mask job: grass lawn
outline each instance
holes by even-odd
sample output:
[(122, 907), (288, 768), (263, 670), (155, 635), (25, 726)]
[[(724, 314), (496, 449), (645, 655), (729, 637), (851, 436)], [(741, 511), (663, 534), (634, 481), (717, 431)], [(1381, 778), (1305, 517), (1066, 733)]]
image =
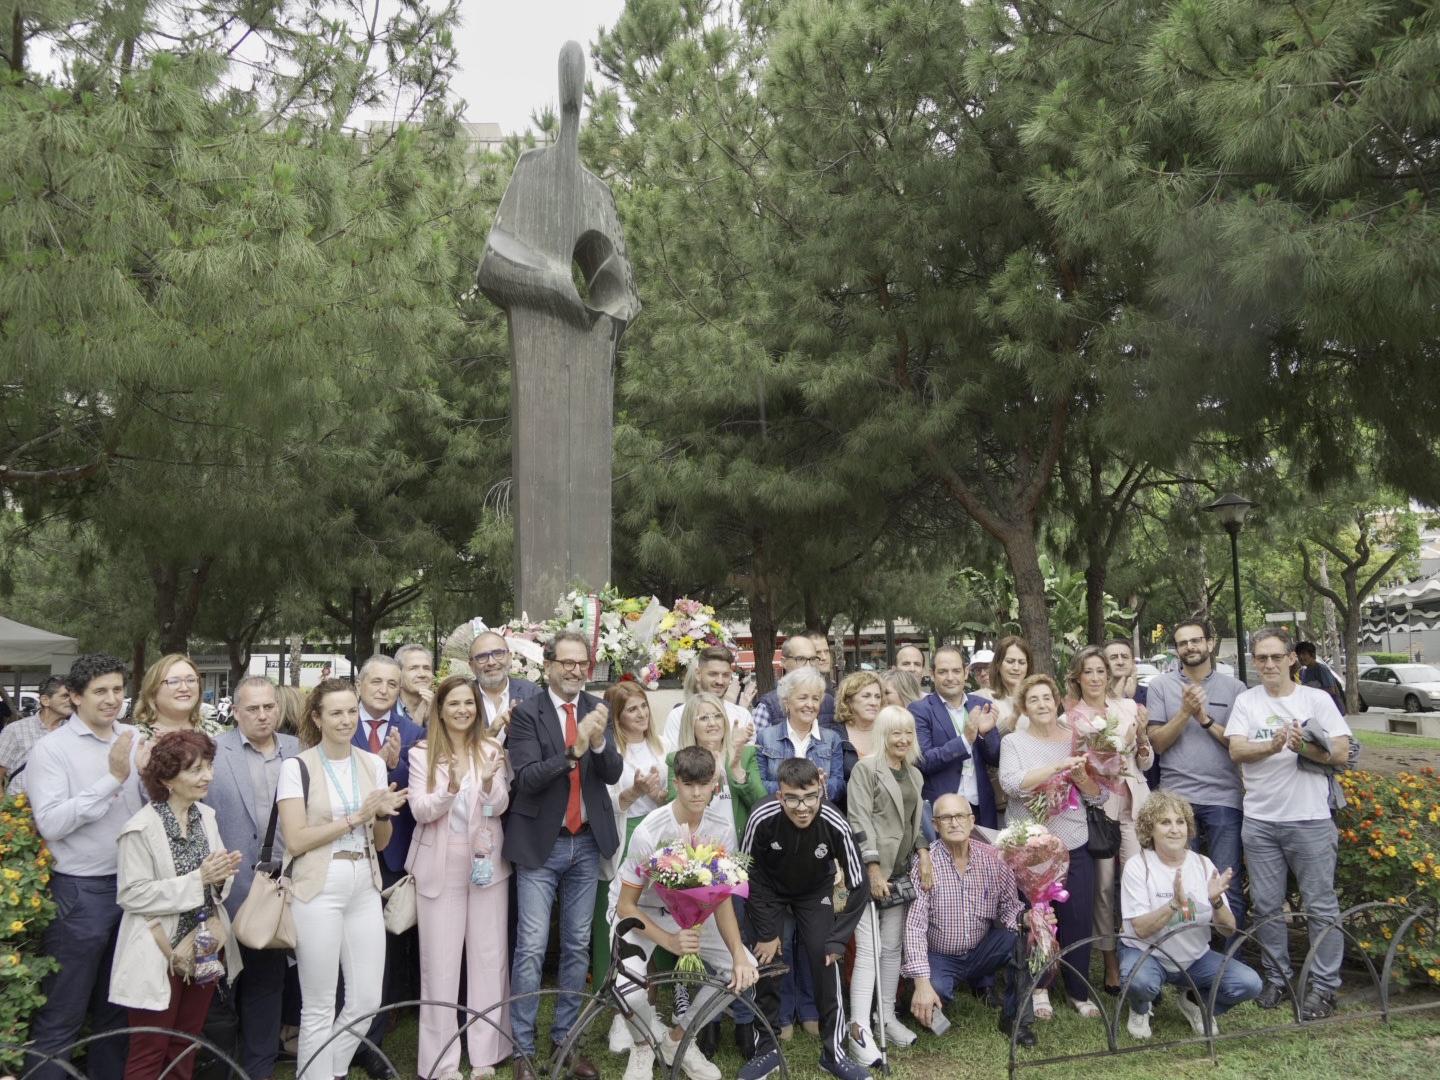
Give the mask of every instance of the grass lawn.
[(1357, 729), (1353, 732), (1362, 746), (1383, 749), (1424, 751), (1440, 751), (1440, 740), (1418, 736), (1401, 735)]
[[(1308, 1080), (1342, 1077), (1346, 1080), (1428, 1080), (1440, 1075), (1440, 1010), (1399, 1017), (1387, 1027), (1376, 1020), (1328, 1024), (1302, 1032), (1264, 1035), (1220, 1042), (1218, 1065), (1212, 1065), (1202, 1046), (1164, 1049), (1058, 1064), (1023, 1071), (1020, 1076), (1073, 1077), (1083, 1073), (1106, 1080), (1203, 1077), (1209, 1080), (1249, 1080), (1253, 1078)], [(924, 1034), (913, 1048), (891, 1052), (892, 1076), (916, 1080), (1005, 1077), (1009, 1044), (995, 1029), (995, 1014), (966, 995), (949, 1009), (954, 1026), (940, 1039)], [(1086, 1021), (1058, 1001), (1055, 1020), (1035, 1026), (1041, 1043), (1034, 1049), (1020, 1054), (1033, 1060), (1063, 1051), (1103, 1050), (1105, 1037), (1099, 1021)], [(818, 1080), (829, 1076), (818, 1068), (819, 1042), (797, 1029), (793, 1040), (783, 1045), (792, 1078)], [(606, 1078), (620, 1078), (626, 1058), (610, 1054), (605, 1044), (609, 1015), (595, 1023), (585, 1039), (585, 1051)], [(411, 1016), (387, 1039), (386, 1048), (403, 1077), (414, 1077), (416, 1022)], [(1191, 1031), (1173, 1004), (1174, 991), (1170, 989), (1152, 1021), (1155, 1042), (1190, 1037)], [(1279, 1017), (1246, 1004), (1221, 1020), (1224, 1033), (1278, 1023)], [(724, 1077), (733, 1077), (741, 1064), (727, 1026), (717, 1062)], [(1122, 1019), (1118, 1043), (1122, 1048), (1137, 1045), (1125, 1032)], [(365, 1080), (365, 1073), (352, 1069), (349, 1080)]]

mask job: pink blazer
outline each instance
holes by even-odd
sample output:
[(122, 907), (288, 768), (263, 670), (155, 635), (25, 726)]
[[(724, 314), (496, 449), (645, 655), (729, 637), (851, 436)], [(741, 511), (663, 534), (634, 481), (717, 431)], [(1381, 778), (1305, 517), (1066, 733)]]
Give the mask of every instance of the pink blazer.
[[(427, 791), (428, 755), (426, 744), (422, 741), (409, 752), (410, 780), (408, 800), (416, 825), (404, 868), (415, 877), (419, 895), (432, 899), (440, 896), (448, 869), (446, 861), (452, 850), (450, 839), (450, 812), (457, 795), (450, 795), (448, 769), (444, 763), (437, 765), (434, 791)], [(509, 806), (509, 783), (503, 766), (492, 779), (489, 794), (483, 792), (478, 782), (472, 784), (469, 793), (469, 848), (471, 853), (488, 853), (493, 861), (493, 878), (490, 887), (505, 880), (511, 872), (510, 864), (502, 857), (503, 836), (500, 816)], [(492, 757), (503, 753), (487, 745), (483, 752)], [(487, 805), (490, 809), (490, 816), (484, 815)]]

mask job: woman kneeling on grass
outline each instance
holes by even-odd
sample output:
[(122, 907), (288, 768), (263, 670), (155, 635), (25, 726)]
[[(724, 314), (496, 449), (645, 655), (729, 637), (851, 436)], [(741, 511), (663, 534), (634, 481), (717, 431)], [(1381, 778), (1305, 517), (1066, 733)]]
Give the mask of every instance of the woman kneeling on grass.
[[(1210, 859), (1189, 849), (1196, 830), (1192, 806), (1182, 797), (1156, 791), (1140, 810), (1135, 823), (1141, 850), (1126, 863), (1122, 879), (1122, 913), (1124, 924), (1119, 960), (1122, 984), (1128, 979), (1129, 1033), (1137, 1039), (1149, 1039), (1151, 1006), (1166, 982), (1185, 987), (1176, 1004), (1196, 1034), (1206, 1034), (1205, 1009), (1189, 990), (1190, 982), (1206, 997), (1218, 977), (1220, 984), (1213, 1011), (1216, 1017), (1236, 1005), (1260, 996), (1261, 979), (1253, 969), (1210, 948), (1212, 925), (1228, 935), (1235, 932), (1235, 919), (1225, 898), (1232, 871), (1218, 872)], [(1176, 926), (1186, 927), (1168, 936), (1147, 956), (1144, 950)], [(1207, 1022), (1219, 1033), (1214, 1017)]]

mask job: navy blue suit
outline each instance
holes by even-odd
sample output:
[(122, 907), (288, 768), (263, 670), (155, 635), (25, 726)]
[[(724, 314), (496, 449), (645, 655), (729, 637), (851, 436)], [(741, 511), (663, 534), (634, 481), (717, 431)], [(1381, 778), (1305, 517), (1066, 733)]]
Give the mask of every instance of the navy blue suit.
[[(570, 766), (562, 736), (563, 726), (549, 693), (538, 692), (512, 708), (506, 743), (513, 775), (510, 790), (510, 803), (504, 830), (504, 858), (521, 867), (536, 869), (543, 867), (555, 846), (563, 824), (570, 793)], [(606, 732), (604, 750), (599, 754), (586, 751), (580, 759), (581, 791), (589, 826), (602, 859), (611, 857), (620, 845), (608, 785), (619, 781), (624, 766), (610, 730)], [(594, 696), (583, 692), (577, 696), (576, 725), (601, 702)]]
[[(414, 819), (407, 802), (391, 820), (391, 837), (386, 847), (379, 852), (383, 866), (397, 876), (402, 875), (415, 825)], [(396, 785), (400, 791), (409, 786), (409, 753), (412, 747), (425, 737), (425, 731), (396, 706), (386, 718), (388, 724), (398, 728), (401, 735), (401, 746), (397, 766), (388, 770), (388, 782)], [(354, 745), (365, 750), (370, 749), (369, 728), (363, 718), (351, 740)], [(387, 726), (381, 737), (382, 744), (390, 729)]]
[[(944, 700), (935, 692), (907, 706), (915, 718), (917, 740), (922, 753), (919, 768), (924, 777), (923, 796), (930, 803), (942, 795), (958, 793), (964, 762), (971, 757), (956, 729)], [(994, 795), (986, 768), (991, 765), (998, 766), (1000, 753), (1000, 732), (993, 729), (975, 742), (975, 775), (979, 801), (977, 824), (992, 829), (997, 827), (998, 818)], [(992, 703), (980, 695), (968, 694), (965, 703), (966, 709), (977, 709)]]

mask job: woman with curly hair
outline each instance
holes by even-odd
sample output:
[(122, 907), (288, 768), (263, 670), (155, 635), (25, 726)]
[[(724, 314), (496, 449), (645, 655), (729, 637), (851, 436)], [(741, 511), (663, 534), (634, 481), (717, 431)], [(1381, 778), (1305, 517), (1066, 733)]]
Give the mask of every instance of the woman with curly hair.
[[(118, 837), (117, 900), (123, 912), (110, 979), (110, 1001), (128, 1008), (132, 1027), (152, 1027), (199, 1036), (218, 983), (194, 981), (196, 931), (202, 915), (215, 938), (222, 943), (225, 967), (232, 980), (242, 968), (238, 944), (231, 934), (223, 899), (240, 864), (240, 852), (226, 852), (212, 810), (202, 802), (209, 789), (215, 752), (213, 740), (196, 730), (163, 733), (154, 742), (139, 777), (151, 801), (130, 819)], [(131, 1035), (124, 1080), (152, 1080), (163, 1075), (189, 1080), (196, 1060), (195, 1043), (181, 1034), (159, 1033)]]

